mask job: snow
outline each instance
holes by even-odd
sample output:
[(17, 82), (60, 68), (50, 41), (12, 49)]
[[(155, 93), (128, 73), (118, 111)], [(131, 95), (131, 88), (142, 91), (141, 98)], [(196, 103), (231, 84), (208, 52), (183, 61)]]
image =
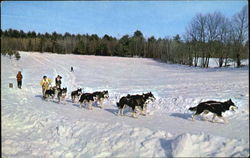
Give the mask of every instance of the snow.
[[(2, 157), (64, 157), (68, 158), (75, 157), (244, 157), (249, 156), (249, 67), (233, 68), (210, 68), (206, 69), (190, 67), (181, 65), (160, 63), (152, 59), (70, 55), (62, 55), (46, 53), (26, 52), (20, 52), (22, 58), (18, 61), (1, 55), (1, 76), (2, 140)], [(226, 125), (218, 118), (216, 123), (202, 120), (198, 115), (195, 121), (191, 121), (192, 112), (186, 110), (191, 106), (196, 106), (199, 102), (209, 100), (227, 101), (230, 97), (239, 108), (236, 112), (227, 112), (222, 115), (229, 121)], [(129, 110), (125, 110), (125, 116), (117, 116), (117, 110), (116, 103), (120, 97), (129, 94), (145, 93), (150, 91), (156, 96), (156, 100), (149, 104), (146, 117), (139, 114), (138, 118), (132, 118)], [(94, 106), (92, 111), (84, 108), (80, 109), (78, 103), (72, 103), (69, 95), (71, 91), (75, 90), (80, 87), (84, 88), (84, 92), (90, 92), (108, 89), (110, 97), (104, 103), (103, 110)], [(42, 90), (39, 84), (42, 76), (46, 75), (53, 80), (58, 74), (62, 76), (62, 87), (67, 87), (68, 95), (65, 102), (58, 104), (56, 99), (45, 101), (41, 98)], [(17, 88), (15, 76), (21, 69), (23, 76), (23, 85), (21, 90)], [(14, 88), (9, 88), (9, 83), (14, 83)], [(74, 72), (70, 72), (70, 66), (74, 66)], [(211, 119), (212, 115), (207, 115)]]

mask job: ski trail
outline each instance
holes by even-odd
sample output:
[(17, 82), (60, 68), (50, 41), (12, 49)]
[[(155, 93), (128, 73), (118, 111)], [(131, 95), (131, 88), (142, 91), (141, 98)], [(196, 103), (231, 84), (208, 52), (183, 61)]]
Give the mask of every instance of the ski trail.
[[(72, 91), (79, 87), (78, 83), (76, 81), (76, 77), (74, 73), (75, 72), (70, 72), (68, 68), (66, 67), (70, 67), (67, 63), (67, 66), (64, 62), (63, 64), (51, 59), (45, 55), (43, 56), (39, 55), (39, 58), (38, 60), (37, 58), (38, 56), (32, 56), (35, 60), (44, 65), (50, 65), (50, 68), (51, 66), (53, 72), (53, 76), (56, 77), (57, 75), (64, 76), (64, 78), (62, 80), (62, 86), (66, 86), (68, 91)], [(51, 81), (54, 81), (54, 77), (53, 80)]]
[(43, 65), (47, 65), (47, 63), (43, 62), (44, 61), (37, 59), (39, 58), (43, 58), (43, 56), (39, 56), (38, 58), (37, 54), (34, 53), (34, 54), (30, 56), (32, 59)]

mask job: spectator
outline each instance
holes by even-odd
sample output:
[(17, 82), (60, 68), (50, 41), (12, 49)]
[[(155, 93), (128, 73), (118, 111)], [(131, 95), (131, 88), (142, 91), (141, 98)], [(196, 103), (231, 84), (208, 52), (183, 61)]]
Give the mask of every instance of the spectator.
[(21, 71), (19, 71), (16, 77), (17, 79), (17, 85), (20, 90), (22, 85), (22, 81), (23, 75), (22, 77)]

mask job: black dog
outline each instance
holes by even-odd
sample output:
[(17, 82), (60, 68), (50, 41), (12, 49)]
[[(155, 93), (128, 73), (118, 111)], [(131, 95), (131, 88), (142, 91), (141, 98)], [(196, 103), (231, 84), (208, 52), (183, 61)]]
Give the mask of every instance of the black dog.
[(56, 89), (57, 91), (56, 87), (52, 87), (48, 89), (45, 91), (45, 96), (44, 97), (45, 99), (51, 97), (53, 100), (56, 93)]
[(66, 99), (65, 98), (67, 94), (67, 88), (61, 88), (63, 89), (59, 88), (57, 89), (58, 91), (57, 95), (58, 101), (59, 104), (62, 98), (62, 101)]
[(93, 93), (95, 101), (98, 103), (99, 101), (100, 107), (101, 108), (103, 108), (103, 102), (105, 98), (106, 100), (109, 96), (109, 95), (108, 91), (101, 91), (103, 92), (98, 91)]
[(229, 100), (224, 102), (212, 101), (208, 101), (199, 103), (196, 107), (190, 107), (189, 110), (191, 111), (195, 111), (195, 112), (192, 116), (192, 120), (194, 120), (194, 116), (201, 114), (201, 113), (206, 114), (210, 112), (214, 114), (212, 120), (213, 123), (216, 116), (222, 119), (223, 119), (224, 123), (226, 123), (226, 121), (222, 116), (222, 112), (224, 112), (228, 110), (232, 110), (233, 111), (238, 108), (237, 107), (232, 101), (230, 98)]
[(93, 103), (95, 99), (94, 98), (95, 96), (91, 93), (82, 93), (82, 95), (81, 95), (79, 100), (80, 106), (81, 109), (82, 107), (83, 102), (85, 106), (87, 102), (88, 104), (89, 102), (89, 109), (92, 109), (92, 103)]
[(147, 101), (152, 100), (152, 101), (156, 99), (155, 98), (151, 92), (145, 94), (144, 93), (141, 95), (129, 95), (122, 97), (119, 101), (118, 103), (117, 101), (117, 106), (119, 110), (118, 111), (118, 116), (119, 114), (123, 115), (123, 111), (126, 106), (127, 106), (131, 107), (133, 112), (132, 116), (135, 117), (135, 111), (136, 107), (140, 107), (142, 110), (143, 112), (144, 107), (146, 108)]
[(71, 95), (72, 102), (74, 103), (77, 98), (77, 101), (82, 93), (82, 89), (80, 88), (78, 89), (77, 90), (72, 92)]
[(92, 104), (94, 101), (101, 102), (101, 106), (103, 106), (102, 103), (103, 105), (103, 100), (106, 98), (108, 98), (108, 91), (105, 91), (101, 92), (87, 93), (83, 93), (81, 96), (79, 100), (80, 104), (80, 108), (82, 108), (82, 106), (83, 102), (85, 106), (87, 102), (89, 105), (89, 109), (92, 109)]

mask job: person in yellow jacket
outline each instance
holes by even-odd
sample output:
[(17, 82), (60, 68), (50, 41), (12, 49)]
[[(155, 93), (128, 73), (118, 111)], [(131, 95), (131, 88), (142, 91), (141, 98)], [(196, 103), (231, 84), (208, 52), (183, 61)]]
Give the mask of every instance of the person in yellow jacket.
[(51, 85), (52, 81), (51, 79), (47, 78), (47, 76), (43, 76), (43, 78), (40, 82), (41, 87), (42, 85), (42, 90), (43, 96), (45, 96), (45, 92), (49, 87)]

